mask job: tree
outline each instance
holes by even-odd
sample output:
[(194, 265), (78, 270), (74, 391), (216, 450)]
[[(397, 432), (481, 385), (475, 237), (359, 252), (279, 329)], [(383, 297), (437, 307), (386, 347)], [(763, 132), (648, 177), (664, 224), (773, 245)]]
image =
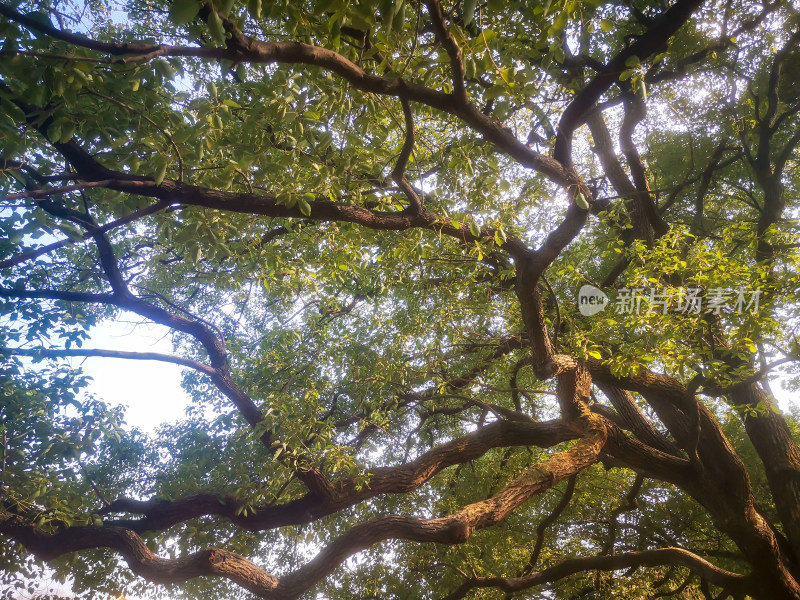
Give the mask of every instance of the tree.
[[(555, 0), (542, 3), (420, 0), (280, 2), (129, 1), (122, 4), (26, 2), (0, 3), (0, 152), (4, 190), (1, 254), (2, 352), (0, 511), (1, 560), (8, 579), (45, 562), (86, 596), (102, 591), (189, 597), (401, 597), (493, 598), (544, 593), (560, 598), (667, 597), (800, 598), (800, 454), (796, 419), (776, 407), (767, 379), (782, 368), (790, 386), (799, 361), (797, 249), (800, 7), (788, 0), (753, 4), (736, 0)], [(151, 435), (124, 426), (123, 413), (84, 392), (85, 376), (62, 359), (88, 356), (167, 361), (185, 369), (184, 384), (194, 399), (186, 418)], [(174, 333), (174, 355), (83, 347), (92, 325), (132, 316), (168, 327)], [(596, 307), (575, 302), (581, 286)]]

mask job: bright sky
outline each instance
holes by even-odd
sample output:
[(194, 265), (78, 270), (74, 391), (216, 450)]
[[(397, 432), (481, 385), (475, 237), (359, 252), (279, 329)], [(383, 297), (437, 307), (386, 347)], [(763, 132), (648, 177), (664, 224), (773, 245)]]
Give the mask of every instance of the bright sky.
[[(156, 361), (144, 361), (94, 357), (90, 358), (71, 359), (74, 366), (82, 365), (83, 369), (94, 380), (89, 389), (108, 403), (114, 405), (127, 405), (126, 420), (129, 425), (138, 427), (146, 431), (151, 431), (161, 423), (174, 421), (184, 417), (184, 410), (190, 399), (180, 386), (183, 367)], [(93, 329), (91, 338), (83, 347), (141, 352), (173, 353), (169, 330), (161, 326), (138, 322), (108, 321)]]

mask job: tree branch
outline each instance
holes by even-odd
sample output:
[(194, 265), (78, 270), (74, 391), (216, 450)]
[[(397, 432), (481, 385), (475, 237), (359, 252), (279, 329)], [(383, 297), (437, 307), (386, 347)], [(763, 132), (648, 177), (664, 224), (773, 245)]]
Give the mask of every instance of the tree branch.
[(560, 580), (575, 574), (593, 570), (614, 571), (625, 569), (668, 565), (685, 567), (702, 576), (710, 582), (723, 588), (746, 592), (758, 590), (751, 577), (724, 570), (682, 548), (662, 548), (657, 549), (609, 556), (599, 556), (567, 559), (554, 566), (539, 572), (516, 578), (488, 577), (479, 577), (465, 581), (456, 591), (447, 596), (446, 600), (455, 600), (465, 597), (471, 590), (479, 588), (497, 588), (507, 592), (516, 592)]
[(467, 105), (468, 99), (465, 84), (465, 73), (461, 50), (455, 38), (446, 26), (441, 6), (439, 0), (426, 0), (425, 3), (432, 21), (433, 29), (437, 39), (445, 49), (449, 57), (453, 83), (454, 96), (457, 102)]
[(65, 349), (43, 348), (22, 348), (0, 347), (0, 354), (24, 356), (39, 358), (99, 357), (138, 360), (150, 360), (164, 362), (183, 366), (211, 376), (217, 373), (215, 369), (204, 364), (178, 356), (152, 352), (136, 352), (99, 349)]
[(237, 509), (243, 504), (232, 497), (225, 497), (222, 502), (217, 494), (196, 495), (171, 502), (157, 500), (141, 501), (122, 499), (112, 502), (111, 506), (103, 510), (103, 514), (126, 512), (145, 515), (142, 519), (113, 521), (112, 524), (124, 526), (138, 532), (159, 531), (193, 518), (215, 515), (225, 517), (244, 529), (256, 531), (306, 523), (337, 512), (374, 497), (386, 494), (406, 493), (418, 488), (444, 469), (476, 459), (494, 448), (528, 445), (547, 447), (575, 438), (575, 434), (561, 421), (535, 422), (510, 421), (502, 420), (487, 425), (474, 432), (432, 449), (415, 460), (399, 466), (370, 469), (371, 474), (366, 485), (354, 478), (346, 478), (330, 483), (335, 495), (322, 501), (310, 494), (281, 505), (257, 507), (245, 516)]
[(610, 86), (617, 81), (620, 74), (627, 68), (625, 62), (631, 57), (636, 57), (642, 60), (658, 51), (669, 39), (690, 17), (692, 13), (702, 4), (702, 0), (677, 0), (672, 7), (662, 14), (647, 31), (609, 61), (602, 71), (579, 92), (563, 112), (558, 126), (553, 154), (554, 158), (564, 165), (571, 165), (572, 143), (573, 134), (583, 121), (584, 117)]
[(299, 42), (263, 42), (237, 32), (228, 42), (226, 47), (199, 48), (137, 43), (114, 43), (98, 42), (82, 36), (59, 31), (22, 14), (5, 4), (0, 4), (0, 14), (23, 25), (28, 28), (75, 45), (118, 56), (131, 55), (116, 60), (120, 63), (139, 62), (162, 56), (179, 56), (231, 61), (235, 63), (270, 64), (304, 64), (318, 66), (337, 74), (361, 91), (401, 98), (423, 104), (461, 118), (486, 139), (527, 167), (537, 170), (560, 185), (576, 184), (576, 175), (562, 167), (559, 162), (532, 150), (514, 136), (513, 132), (481, 112), (478, 108), (464, 102), (458, 97), (398, 78), (388, 78), (367, 73), (363, 68), (332, 50)]
[(544, 462), (533, 466), (492, 497), (466, 506), (451, 515), (430, 519), (402, 516), (384, 517), (353, 527), (320, 551), (314, 559), (294, 572), (278, 578), (265, 572), (243, 557), (223, 550), (209, 549), (174, 560), (161, 559), (153, 554), (135, 532), (121, 527), (68, 527), (54, 534), (48, 534), (23, 522), (21, 518), (0, 510), (0, 530), (43, 558), (51, 560), (65, 553), (88, 548), (109, 547), (119, 552), (133, 571), (151, 581), (163, 583), (176, 582), (203, 575), (213, 575), (227, 578), (261, 597), (285, 600), (297, 598), (334, 570), (350, 556), (379, 542), (391, 539), (444, 544), (456, 544), (465, 542), (474, 531), (496, 524), (532, 497), (594, 463), (605, 442), (605, 428), (598, 418), (587, 412), (579, 417), (580, 425), (587, 431), (572, 449), (556, 454)]
[(607, 555), (614, 554), (614, 546), (616, 541), (617, 529), (617, 520), (622, 513), (634, 510), (638, 508), (636, 498), (639, 494), (644, 481), (643, 475), (637, 474), (633, 484), (625, 497), (625, 501), (613, 510), (611, 515), (611, 519), (609, 523), (607, 539), (601, 550), (600, 555)]
[[(87, 233), (82, 236), (82, 240), (74, 240), (69, 238), (52, 243), (21, 254), (11, 258), (0, 261), (0, 269), (8, 268), (39, 257), (65, 246), (71, 245), (90, 238), (91, 234)], [(142, 217), (153, 214), (169, 206), (168, 202), (159, 201), (147, 207), (142, 208), (127, 215), (98, 227), (97, 230), (101, 232), (106, 232), (130, 223)]]
[(573, 475), (569, 479), (566, 487), (559, 502), (553, 510), (537, 525), (536, 532), (536, 539), (533, 550), (527, 564), (521, 573), (524, 575), (529, 574), (535, 567), (537, 563), (543, 547), (545, 535), (548, 527), (557, 521), (562, 512), (566, 509), (570, 502), (574, 493), (577, 476)]
[(405, 99), (401, 99), (405, 125), (405, 133), (404, 142), (396, 164), (392, 172), (392, 178), (408, 198), (413, 214), (421, 214), (423, 209), (421, 200), (419, 195), (408, 182), (405, 176), (405, 172), (408, 161), (412, 154), (415, 140), (413, 115), (409, 101)]

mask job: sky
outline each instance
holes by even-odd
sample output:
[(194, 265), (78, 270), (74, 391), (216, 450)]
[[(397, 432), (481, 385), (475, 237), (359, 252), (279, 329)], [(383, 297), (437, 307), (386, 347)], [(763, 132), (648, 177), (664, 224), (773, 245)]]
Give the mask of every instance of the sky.
[[(100, 357), (71, 359), (71, 364), (82, 367), (85, 373), (93, 378), (89, 390), (111, 405), (126, 405), (126, 422), (145, 431), (152, 431), (160, 424), (182, 419), (190, 398), (181, 387), (181, 382), (183, 367), (163, 362), (130, 360)], [(141, 322), (107, 321), (91, 330), (91, 338), (85, 342), (83, 347), (141, 352), (173, 353), (170, 333), (166, 327)]]

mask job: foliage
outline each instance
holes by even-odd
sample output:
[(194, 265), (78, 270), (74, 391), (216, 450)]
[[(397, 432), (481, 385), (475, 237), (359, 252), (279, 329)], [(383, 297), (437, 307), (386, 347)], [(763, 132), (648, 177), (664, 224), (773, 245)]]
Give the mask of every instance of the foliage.
[[(123, 592), (148, 597), (298, 597), (495, 598), (514, 593), (579, 598), (662, 596), (800, 598), (800, 456), (797, 418), (777, 408), (767, 380), (777, 374), (797, 386), (798, 191), (800, 8), (790, 1), (754, 5), (736, 0), (547, 0), (543, 3), (387, 0), (68, 2), (16, 0), (0, 5), (0, 173), (1, 435), (0, 526), (3, 585), (46, 565), (84, 597)], [(82, 356), (173, 362), (193, 400), (185, 419), (148, 434), (126, 426), (121, 409), (85, 393), (86, 375), (63, 360)], [(171, 329), (174, 355), (91, 348), (91, 328), (132, 315)], [(611, 297), (605, 311), (587, 316), (575, 300), (586, 283)], [(631, 292), (639, 294), (635, 310), (619, 310)], [(689, 288), (703, 304), (699, 311), (686, 305)]]

